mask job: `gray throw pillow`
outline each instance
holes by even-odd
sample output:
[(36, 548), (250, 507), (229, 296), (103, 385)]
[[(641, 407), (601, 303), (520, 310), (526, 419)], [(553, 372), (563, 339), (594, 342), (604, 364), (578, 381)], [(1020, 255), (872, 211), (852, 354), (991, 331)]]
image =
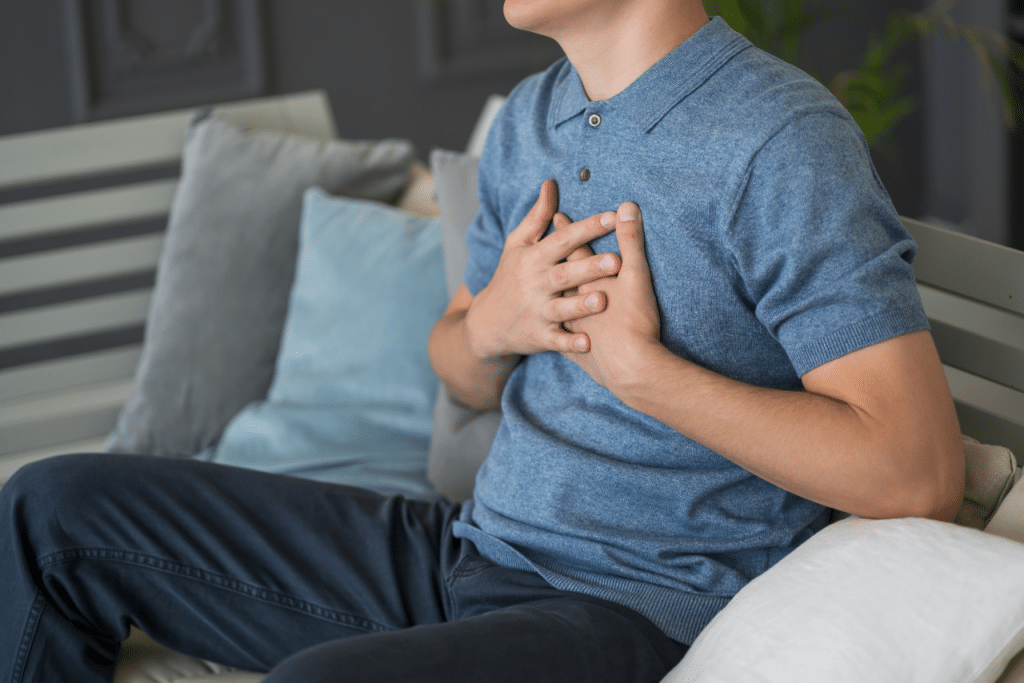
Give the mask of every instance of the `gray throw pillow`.
[[(487, 456), (501, 420), (501, 411), (496, 409), (482, 413), (472, 411), (451, 397), (442, 383), (434, 409), (434, 417), (427, 472), (428, 479), (443, 496), (456, 501), (468, 500), (472, 495), (477, 470)], [(478, 158), (469, 155), (442, 150), (434, 150), (429, 158), (435, 178), (435, 188), (444, 226), (443, 241), (446, 275), (450, 295), (454, 294), (462, 282), (468, 256), (465, 234), (480, 208), (477, 185)]]
[(1020, 477), (1020, 471), (1013, 453), (1005, 447), (983, 444), (965, 434), (962, 438), (965, 454), (966, 471), (965, 475), (965, 495), (954, 521), (958, 524), (978, 529), (984, 529), (1004, 499)]
[(170, 216), (134, 388), (105, 447), (107, 451), (181, 457), (192, 456), (215, 443), (230, 419), (250, 402), (264, 398), (271, 383), (295, 269), (302, 196), (306, 189), (318, 185), (333, 194), (388, 201), (396, 197), (406, 182), (415, 154), (412, 143), (403, 140), (322, 142), (274, 133), (246, 133), (220, 117), (200, 115), (192, 124), (184, 149), (181, 178)]

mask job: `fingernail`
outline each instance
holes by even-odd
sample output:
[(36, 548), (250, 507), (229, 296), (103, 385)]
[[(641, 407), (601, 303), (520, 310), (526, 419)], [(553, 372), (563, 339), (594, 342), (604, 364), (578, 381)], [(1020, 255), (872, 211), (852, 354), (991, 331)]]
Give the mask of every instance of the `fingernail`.
[(603, 271), (610, 274), (614, 273), (616, 270), (616, 262), (615, 258), (610, 255), (606, 255), (599, 263), (600, 266)]
[(598, 310), (600, 303), (600, 297), (595, 293), (590, 294), (592, 295), (587, 296), (584, 302), (588, 309), (593, 310)]
[(574, 346), (577, 351), (582, 352), (586, 352), (588, 344), (586, 338), (582, 337), (578, 337), (574, 342)]
[(614, 226), (616, 219), (615, 213), (608, 212), (601, 215), (600, 220), (601, 225), (606, 228), (609, 228)]
[(639, 214), (638, 207), (630, 202), (619, 207), (618, 212), (618, 217), (620, 221), (625, 222), (633, 221), (637, 220)]

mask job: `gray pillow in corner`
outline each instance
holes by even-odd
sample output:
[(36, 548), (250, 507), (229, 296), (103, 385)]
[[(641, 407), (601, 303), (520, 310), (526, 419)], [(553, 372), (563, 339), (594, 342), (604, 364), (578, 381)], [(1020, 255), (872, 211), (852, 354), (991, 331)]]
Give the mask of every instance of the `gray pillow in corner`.
[(107, 451), (181, 457), (194, 455), (215, 443), (229, 420), (250, 402), (264, 398), (272, 379), (295, 269), (302, 196), (307, 187), (320, 186), (332, 194), (391, 201), (405, 185), (415, 154), (412, 143), (403, 140), (322, 142), (276, 133), (248, 133), (215, 115), (196, 117), (184, 148), (180, 183), (172, 208), (147, 323), (145, 340), (133, 390), (105, 447)]
[[(482, 413), (474, 412), (453, 399), (442, 383), (434, 409), (433, 429), (428, 460), (428, 478), (441, 494), (451, 500), (462, 501), (471, 498), (477, 470), (488, 454), (501, 420), (501, 411), (496, 409)], [(433, 150), (430, 159), (438, 202), (442, 210), (444, 258), (449, 295), (453, 295), (462, 282), (468, 256), (465, 234), (480, 208), (477, 185), (478, 159), (469, 155), (442, 150)]]
[(954, 521), (958, 524), (978, 529), (984, 529), (1004, 499), (1020, 477), (1020, 471), (1013, 453), (1007, 448), (995, 445), (986, 445), (964, 434), (962, 438), (965, 454), (966, 469), (965, 495)]

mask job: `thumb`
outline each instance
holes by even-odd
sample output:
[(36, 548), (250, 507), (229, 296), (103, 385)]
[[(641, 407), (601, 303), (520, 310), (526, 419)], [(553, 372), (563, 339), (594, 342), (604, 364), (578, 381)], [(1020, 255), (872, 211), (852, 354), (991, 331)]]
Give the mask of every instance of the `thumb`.
[(535, 244), (541, 240), (549, 227), (557, 210), (558, 202), (558, 191), (556, 182), (550, 178), (543, 183), (537, 200), (527, 215), (523, 220), (509, 236), (510, 239), (514, 238), (522, 244)]
[(617, 212), (616, 234), (622, 261), (620, 275), (626, 271), (638, 274), (644, 274), (649, 278), (649, 269), (646, 255), (643, 222), (639, 206), (632, 202), (621, 204)]

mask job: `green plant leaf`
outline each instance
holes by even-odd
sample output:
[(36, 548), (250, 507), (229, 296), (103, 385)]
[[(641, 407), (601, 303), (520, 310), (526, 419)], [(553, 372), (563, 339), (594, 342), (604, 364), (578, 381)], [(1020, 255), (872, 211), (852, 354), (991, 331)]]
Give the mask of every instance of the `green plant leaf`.
[(746, 23), (748, 30), (747, 36), (756, 46), (772, 53), (774, 41), (768, 18), (760, 3), (750, 0), (735, 0), (737, 10)]
[[(909, 68), (898, 60), (898, 52), (912, 40), (937, 35), (969, 45), (985, 69), (993, 75), (1003, 99), (1005, 115), (1011, 126), (1024, 119), (1024, 105), (1015, 98), (1015, 89), (1024, 86), (1024, 48), (1004, 35), (989, 29), (959, 24), (952, 19), (950, 11), (959, 0), (937, 0), (924, 9), (912, 14), (897, 8), (890, 12), (880, 35), (869, 40), (857, 68), (838, 74), (828, 86), (855, 118), (874, 147), (919, 105), (917, 99), (905, 93)], [(746, 36), (754, 45), (797, 65), (801, 40), (809, 28), (850, 8), (841, 0), (833, 0), (808, 9), (808, 0), (704, 0), (707, 13), (722, 15), (733, 29)]]

